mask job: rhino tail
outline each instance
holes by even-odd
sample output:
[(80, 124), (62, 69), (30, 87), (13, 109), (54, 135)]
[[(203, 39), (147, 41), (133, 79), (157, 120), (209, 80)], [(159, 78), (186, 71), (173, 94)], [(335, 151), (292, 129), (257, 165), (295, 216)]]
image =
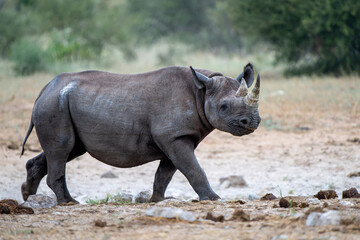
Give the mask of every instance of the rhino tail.
[(34, 124), (31, 119), (27, 133), (22, 144), (22, 149), (20, 157), (24, 154), (24, 150), (25, 144), (33, 129), (34, 125)]

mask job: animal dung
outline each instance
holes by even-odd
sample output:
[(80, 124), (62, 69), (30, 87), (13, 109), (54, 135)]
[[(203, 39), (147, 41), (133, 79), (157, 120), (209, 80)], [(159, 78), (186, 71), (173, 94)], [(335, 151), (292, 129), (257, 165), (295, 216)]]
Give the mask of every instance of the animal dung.
[(259, 199), (262, 201), (268, 201), (273, 200), (278, 198), (271, 193), (268, 193), (266, 194)]
[(107, 223), (106, 221), (98, 220), (100, 219), (94, 221), (94, 225), (98, 227), (104, 227), (108, 224)]
[(287, 199), (283, 198), (282, 197), (279, 201), (279, 206), (283, 208), (289, 208), (290, 207), (290, 203)]
[(232, 217), (228, 220), (237, 220), (246, 221), (250, 221), (250, 215), (245, 212), (241, 209), (235, 209), (234, 213), (233, 211)]
[(358, 192), (356, 188), (351, 188), (347, 190), (344, 190), (342, 193), (342, 198), (360, 198), (360, 194)]
[(5, 199), (0, 201), (0, 214), (34, 214), (34, 210), (32, 208), (19, 205), (17, 201), (12, 199)]
[(217, 222), (223, 222), (224, 220), (224, 215), (214, 216), (212, 212), (208, 212), (205, 218), (205, 219)]
[(328, 190), (322, 191), (323, 190), (319, 191), (316, 195), (313, 196), (319, 199), (333, 199), (338, 198), (338, 197), (337, 193), (333, 190)]

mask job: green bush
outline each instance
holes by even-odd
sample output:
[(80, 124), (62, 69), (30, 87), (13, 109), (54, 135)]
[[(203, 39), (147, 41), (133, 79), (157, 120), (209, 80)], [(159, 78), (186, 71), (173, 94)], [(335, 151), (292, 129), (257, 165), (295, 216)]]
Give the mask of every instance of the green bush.
[(277, 53), (277, 59), (285, 63), (289, 66), (288, 73), (299, 74), (309, 74), (313, 73), (322, 74), (333, 74), (337, 75), (355, 72), (360, 73), (360, 1), (344, 0), (307, 1), (299, 0), (269, 1), (255, 0), (228, 0), (228, 8), (232, 21), (232, 25), (241, 33), (271, 43)]
[(17, 74), (24, 75), (28, 75), (33, 73), (37, 71), (42, 71), (46, 69), (46, 55), (39, 45), (34, 41), (23, 39), (16, 42), (11, 46), (10, 51), (10, 57), (14, 64), (14, 69)]

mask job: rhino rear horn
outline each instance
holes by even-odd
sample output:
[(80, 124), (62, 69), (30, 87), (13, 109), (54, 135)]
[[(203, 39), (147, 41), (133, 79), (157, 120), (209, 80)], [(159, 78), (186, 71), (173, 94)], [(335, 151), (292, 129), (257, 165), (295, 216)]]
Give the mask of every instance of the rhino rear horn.
[(250, 63), (248, 63), (244, 68), (243, 72), (235, 79), (240, 82), (244, 78), (246, 82), (248, 88), (253, 84), (254, 80), (254, 74), (253, 65)]
[(258, 73), (256, 83), (254, 87), (250, 93), (246, 96), (246, 103), (250, 105), (257, 105), (258, 101), (259, 101), (260, 85), (260, 76)]
[(197, 88), (200, 89), (205, 88), (203, 87), (209, 88), (211, 87), (213, 82), (213, 78), (210, 78), (201, 73), (198, 72), (193, 69), (191, 65), (190, 67), (191, 71), (195, 78), (195, 81), (194, 81)]

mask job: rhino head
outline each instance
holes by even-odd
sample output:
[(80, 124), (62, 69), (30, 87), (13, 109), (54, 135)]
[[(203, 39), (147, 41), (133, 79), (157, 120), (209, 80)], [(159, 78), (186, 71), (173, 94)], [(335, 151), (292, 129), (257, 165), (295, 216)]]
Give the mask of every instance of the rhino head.
[(244, 71), (235, 79), (224, 76), (218, 76), (208, 77), (190, 67), (194, 76), (195, 84), (199, 90), (205, 88), (205, 98), (204, 109), (206, 117), (210, 124), (215, 128), (222, 131), (228, 132), (236, 136), (240, 136), (252, 133), (254, 131), (258, 128), (261, 120), (258, 110), (258, 104), (260, 88), (260, 77), (258, 73), (256, 83), (253, 89), (249, 92), (248, 87), (250, 87), (254, 80), (254, 73), (253, 66), (249, 63), (244, 67)]

